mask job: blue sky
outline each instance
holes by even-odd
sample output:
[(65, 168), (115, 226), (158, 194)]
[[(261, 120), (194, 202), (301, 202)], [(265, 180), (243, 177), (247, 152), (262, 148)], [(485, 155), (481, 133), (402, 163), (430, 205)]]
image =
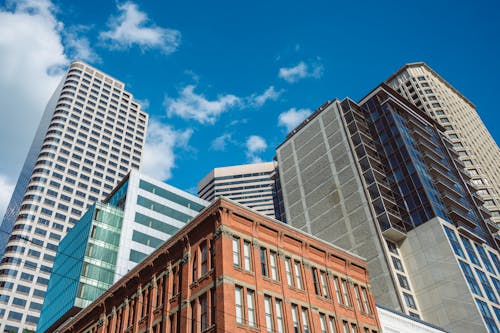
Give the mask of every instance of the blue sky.
[(0, 203), (9, 198), (45, 104), (60, 78), (61, 72), (72, 59), (81, 59), (124, 82), (128, 90), (143, 103), (152, 120), (144, 168), (152, 175), (180, 188), (193, 191), (198, 181), (213, 167), (271, 160), (290, 127), (326, 101), (347, 96), (357, 100), (407, 62), (425, 61), (474, 103), (481, 117), (498, 143), (500, 136), (500, 116), (495, 101), (499, 91), (500, 64), (500, 11), (495, 1), (425, 1), (405, 2), (383, 1), (253, 1), (249, 2), (221, 1), (151, 1), (145, 2), (25, 0), (0, 2), (0, 96), (3, 105), (0, 113)]

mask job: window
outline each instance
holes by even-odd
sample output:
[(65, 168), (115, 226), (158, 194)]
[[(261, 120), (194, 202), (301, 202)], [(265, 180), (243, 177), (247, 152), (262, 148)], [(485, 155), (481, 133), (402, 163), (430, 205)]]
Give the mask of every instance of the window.
[(247, 317), (248, 325), (254, 327), (256, 326), (255, 317), (255, 300), (254, 291), (247, 289)]
[(417, 309), (416, 304), (414, 300), (413, 296), (406, 293), (403, 293), (404, 298), (407, 306), (412, 309)]
[(343, 279), (342, 278), (341, 283), (343, 295), (343, 297), (345, 301), (345, 305), (349, 306), (349, 307), (351, 306), (351, 302), (349, 297), (348, 286), (347, 280)]
[(243, 322), (243, 288), (236, 285), (235, 290), (235, 300), (236, 318), (236, 322), (242, 324)]
[(197, 280), (198, 276), (197, 269), (198, 264), (197, 259), (197, 253), (195, 252), (193, 257), (192, 266), (192, 281), (193, 281)]
[(460, 235), (460, 237), (465, 248), (467, 252), (472, 263), (473, 263), (476, 265), (481, 266), (478, 258), (477, 257), (473, 247), (469, 239), (465, 238), (464, 236)]
[(295, 271), (295, 277), (296, 287), (299, 289), (303, 289), (302, 278), (301, 268), (301, 264), (299, 261), (295, 261), (294, 265)]
[(265, 295), (264, 298), (264, 302), (265, 308), (264, 306), (265, 314), (265, 319), (267, 331), (268, 333), (272, 333), (274, 331), (273, 328), (273, 322), (272, 305), (272, 301), (270, 296)]
[(205, 240), (200, 246), (201, 258), (201, 272), (202, 276), (206, 274), (208, 271), (208, 257), (207, 244)]
[(393, 257), (391, 256), (393, 264), (395, 269), (401, 272), (404, 272), (404, 269), (401, 260), (399, 258)]
[(302, 316), (303, 332), (305, 333), (309, 333), (309, 317), (307, 308), (303, 307), (302, 308)]
[(371, 315), (372, 313), (372, 312), (368, 297), (367, 289), (363, 287), (361, 287), (362, 296), (365, 309), (366, 312)]
[(496, 326), (494, 318), (492, 316), (487, 304), (484, 302), (480, 300), (477, 299), (475, 300), (480, 310), (482, 316), (487, 325), (489, 333), (498, 333), (499, 331), (497, 326)]
[(250, 271), (252, 270), (251, 259), (251, 243), (248, 241), (244, 241), (243, 246), (244, 264), (244, 269)]
[(456, 236), (455, 232), (451, 229), (445, 226), (444, 227), (445, 231), (449, 240), (456, 255), (457, 255), (465, 259), (465, 256), (460, 244)]
[(240, 254), (239, 238), (233, 237), (232, 241), (233, 259), (233, 265), (237, 267), (241, 267)]
[(261, 274), (266, 277), (269, 276), (268, 268), (267, 257), (266, 249), (264, 248), (260, 248), (260, 254), (261, 270)]
[(494, 292), (485, 273), (477, 269), (475, 269), (476, 273), (480, 280), (488, 299), (493, 302), (498, 303)]
[(326, 318), (325, 314), (321, 313), (319, 314), (320, 318), (320, 327), (321, 333), (327, 333)]
[(335, 318), (331, 316), (329, 316), (329, 321), (328, 321), (330, 333), (336, 333), (336, 329)]
[(489, 272), (493, 274), (496, 274), (494, 269), (484, 249), (481, 245), (475, 243), (475, 246), (479, 254), (484, 265), (488, 271)]
[(334, 283), (335, 291), (338, 303), (340, 304), (344, 304), (344, 299), (343, 301), (342, 294), (340, 288), (339, 279), (338, 277), (334, 277)]
[(270, 260), (271, 278), (274, 280), (278, 280), (277, 265), (277, 256), (276, 252), (272, 251), (270, 251)]
[(329, 298), (328, 286), (327, 281), (328, 281), (326, 272), (322, 271), (320, 273), (320, 277), (322, 289), (322, 293), (325, 298)]
[(207, 298), (207, 294), (205, 294), (200, 297), (200, 310), (201, 308), (200, 314), (201, 330), (202, 332), (208, 328), (208, 309)]
[(276, 319), (276, 331), (279, 333), (283, 333), (284, 331), (283, 311), (282, 302), (280, 299), (276, 299), (275, 301)]
[(359, 291), (359, 287), (356, 283), (354, 286), (354, 288), (355, 296), (357, 305), (360, 312), (364, 312), (363, 305), (361, 301), (360, 293)]
[(285, 257), (285, 270), (287, 282), (289, 286), (293, 286), (292, 267), (291, 260), (292, 259), (287, 257), (286, 259)]
[(299, 329), (298, 312), (298, 306), (295, 304), (293, 304), (291, 305), (292, 309), (292, 320), (294, 329), (294, 333), (299, 333)]

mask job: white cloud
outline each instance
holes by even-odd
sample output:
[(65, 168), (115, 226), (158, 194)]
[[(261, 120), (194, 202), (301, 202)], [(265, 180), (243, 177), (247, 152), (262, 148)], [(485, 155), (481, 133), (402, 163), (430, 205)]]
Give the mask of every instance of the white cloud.
[(0, 221), (2, 220), (14, 189), (14, 184), (10, 182), (9, 178), (3, 175), (0, 175)]
[(193, 85), (188, 85), (180, 91), (180, 96), (175, 99), (168, 97), (165, 98), (164, 103), (167, 113), (169, 117), (176, 115), (184, 119), (191, 119), (203, 124), (214, 124), (221, 114), (236, 106), (240, 103), (241, 99), (234, 95), (229, 94), (217, 96), (219, 97), (214, 100), (208, 100), (204, 95), (195, 93), (193, 89), (197, 88)]
[(280, 114), (278, 118), (278, 125), (285, 127), (287, 132), (292, 131), (296, 127), (305, 119), (311, 114), (311, 109), (298, 109), (292, 108), (287, 111)]
[(276, 101), (284, 91), (283, 89), (277, 91), (274, 87), (275, 86), (271, 86), (267, 89), (260, 95), (254, 94), (248, 98), (251, 105), (258, 107), (260, 107), (264, 105), (268, 100)]
[(61, 68), (65, 67), (69, 62), (65, 54), (61, 38), (62, 23), (58, 22), (53, 13), (55, 9), (50, 1), (39, 0), (37, 1), (26, 1), (8, 2), (8, 8), (0, 8), (0, 64), (0, 99), (2, 103), (0, 127), (0, 154), (1, 158), (0, 173), (9, 180), (15, 179), (18, 175), (27, 152), (35, 133), (44, 108), (61, 79)]
[(70, 59), (81, 60), (90, 63), (101, 63), (102, 61), (98, 54), (94, 51), (90, 45), (90, 41), (85, 37), (81, 35), (88, 31), (89, 27), (79, 25), (71, 27), (64, 32), (63, 37), (66, 50), (69, 55)]
[(303, 61), (302, 61), (293, 67), (287, 67), (289, 68), (284, 67), (279, 69), (279, 77), (283, 79), (289, 83), (294, 83), (304, 78), (310, 77), (315, 78), (319, 78), (322, 76), (324, 67), (320, 64), (316, 63), (311, 64), (307, 64)]
[(267, 149), (268, 146), (264, 138), (261, 137), (256, 135), (252, 135), (247, 138), (246, 145), (246, 154), (248, 159), (253, 163), (258, 163), (262, 162), (262, 158), (258, 155), (263, 152)]
[(225, 151), (228, 145), (232, 143), (233, 142), (231, 133), (226, 133), (222, 135), (217, 137), (213, 140), (211, 144), (210, 149), (217, 151)]
[(143, 161), (140, 171), (152, 177), (163, 180), (168, 180), (172, 174), (172, 170), (175, 166), (176, 156), (174, 152), (175, 148), (187, 148), (192, 133), (192, 129), (187, 129), (183, 131), (178, 131), (167, 125), (165, 125), (154, 120), (150, 120), (144, 152)]
[(120, 49), (127, 49), (136, 44), (144, 51), (151, 49), (160, 49), (163, 53), (168, 54), (175, 52), (180, 45), (181, 35), (179, 31), (172, 29), (168, 29), (156, 26), (149, 19), (146, 13), (140, 11), (137, 5), (131, 2), (126, 2), (117, 6), (120, 12), (119, 16), (111, 18), (109, 24), (110, 30), (101, 32), (99, 36), (102, 41), (111, 43), (111, 48)]

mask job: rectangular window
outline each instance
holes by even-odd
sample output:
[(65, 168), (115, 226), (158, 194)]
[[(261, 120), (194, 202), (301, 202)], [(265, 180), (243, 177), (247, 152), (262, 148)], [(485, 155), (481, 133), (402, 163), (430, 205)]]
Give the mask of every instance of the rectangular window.
[(364, 312), (363, 306), (361, 300), (359, 289), (359, 287), (356, 283), (354, 286), (354, 287), (356, 302), (358, 306), (358, 308), (360, 312)]
[(291, 259), (287, 257), (286, 259), (285, 257), (285, 269), (288, 286), (293, 286), (292, 268)]
[(298, 311), (298, 306), (294, 304), (291, 305), (292, 311), (292, 319), (294, 331), (294, 333), (299, 333), (299, 328)]
[(330, 333), (336, 333), (336, 327), (335, 318), (331, 316), (329, 316), (329, 321), (328, 321)]
[(205, 295), (200, 296), (200, 314), (201, 330), (202, 332), (208, 328), (208, 309), (207, 298), (207, 294), (203, 294)]
[(277, 256), (276, 252), (272, 251), (270, 251), (270, 260), (271, 278), (274, 280), (278, 280), (277, 263)]
[(266, 251), (267, 252), (265, 248), (260, 248), (260, 253), (261, 271), (262, 275), (267, 277), (269, 273), (268, 270), (267, 255)]
[(365, 311), (369, 314), (370, 314), (371, 316), (372, 312), (369, 301), (368, 296), (367, 289), (363, 287), (361, 287), (362, 296), (364, 305), (365, 307)]
[(303, 289), (302, 278), (301, 268), (301, 264), (299, 261), (295, 261), (294, 265), (295, 271), (295, 277), (296, 287), (299, 289)]
[(326, 318), (325, 314), (321, 313), (320, 314), (320, 325), (321, 333), (327, 333)]
[(248, 271), (250, 271), (252, 270), (251, 259), (251, 243), (248, 241), (244, 241), (243, 247), (244, 261), (244, 269)]
[(200, 246), (201, 258), (201, 274), (202, 276), (206, 274), (208, 271), (208, 256), (207, 245), (206, 241), (203, 241)]
[(309, 317), (307, 308), (303, 307), (302, 308), (302, 316), (303, 332), (305, 333), (309, 333)]
[(273, 327), (273, 322), (272, 305), (272, 301), (270, 296), (265, 295), (264, 298), (264, 302), (265, 308), (264, 306), (265, 314), (265, 319), (267, 332), (270, 333), (274, 332)]
[(243, 292), (242, 287), (236, 286), (235, 289), (235, 302), (236, 318), (236, 322), (240, 324), (244, 323), (243, 322)]
[(275, 301), (276, 319), (276, 329), (277, 333), (283, 333), (284, 331), (283, 311), (282, 302), (280, 299), (276, 299)]
[(316, 268), (314, 267), (311, 269), (313, 282), (315, 294), (321, 296), (321, 293), (319, 284), (318, 273)]
[(338, 277), (334, 277), (334, 283), (335, 291), (337, 298), (338, 303), (340, 304), (344, 304), (344, 300), (343, 300)]
[(233, 265), (237, 267), (241, 267), (240, 254), (239, 238), (233, 237), (232, 242), (233, 260)]
[(254, 291), (247, 289), (247, 315), (248, 325), (254, 327), (256, 326), (255, 317), (255, 300)]
[(349, 297), (348, 286), (347, 280), (343, 279), (342, 279), (341, 283), (342, 287), (343, 297), (346, 303), (345, 304), (350, 307), (351, 306), (351, 302)]
[(320, 273), (321, 284), (322, 286), (322, 292), (324, 297), (329, 298), (328, 285), (327, 281), (328, 281), (326, 272), (322, 271)]

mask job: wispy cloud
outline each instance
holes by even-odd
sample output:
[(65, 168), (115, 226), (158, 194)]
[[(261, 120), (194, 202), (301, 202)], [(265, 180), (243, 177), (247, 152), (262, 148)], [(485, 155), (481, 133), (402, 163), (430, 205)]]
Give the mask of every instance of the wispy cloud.
[(286, 67), (280, 68), (278, 76), (283, 79), (289, 83), (294, 83), (304, 78), (312, 77), (313, 78), (321, 78), (324, 69), (322, 65), (318, 63), (314, 63), (308, 64), (301, 60), (296, 66), (290, 67)]
[(261, 107), (268, 101), (274, 101), (278, 100), (281, 95), (284, 91), (284, 89), (276, 90), (273, 85), (268, 88), (261, 94), (255, 94), (251, 95), (248, 99), (250, 105), (257, 107)]
[(155, 120), (150, 120), (146, 143), (144, 149), (144, 153), (141, 171), (146, 174), (157, 179), (166, 180), (170, 179), (172, 174), (172, 170), (175, 166), (175, 162), (176, 158), (175, 149), (178, 148), (184, 149), (188, 148), (189, 141), (193, 132), (192, 129), (187, 129), (183, 131), (176, 130), (170, 126), (161, 123)]
[(192, 85), (188, 85), (181, 90), (178, 98), (165, 97), (164, 106), (166, 107), (167, 115), (170, 117), (175, 115), (188, 120), (194, 120), (202, 124), (214, 124), (220, 115), (225, 112), (236, 106), (241, 102), (241, 98), (231, 94), (219, 95), (216, 99), (212, 100), (207, 99), (203, 94), (198, 94), (194, 92), (196, 86)]
[(264, 152), (267, 148), (268, 146), (265, 140), (265, 139), (260, 136), (254, 135), (252, 135), (247, 138), (246, 144), (246, 155), (250, 162), (253, 163), (258, 163), (262, 162), (262, 158), (258, 155)]
[(127, 49), (135, 45), (139, 46), (142, 51), (153, 49), (158, 49), (167, 54), (173, 53), (178, 49), (181, 39), (181, 33), (177, 30), (158, 27), (148, 18), (147, 14), (139, 10), (137, 4), (129, 1), (117, 6), (120, 13), (117, 17), (112, 17), (109, 22), (109, 30), (100, 33), (99, 38), (105, 42), (111, 42), (110, 47), (117, 49)]
[[(4, 184), (13, 184), (19, 172), (38, 124), (45, 105), (61, 80), (63, 73), (62, 69), (69, 63), (62, 41), (61, 33), (63, 25), (53, 16), (56, 9), (51, 2), (42, 0), (32, 1), (7, 1), (6, 7), (0, 7), (0, 83), (0, 98), (2, 105), (0, 128), (0, 153), (2, 157), (0, 165), (0, 174), (4, 179)], [(5, 197), (10, 196), (4, 185), (2, 190)]]
[(217, 137), (211, 142), (210, 149), (216, 151), (226, 151), (227, 147), (229, 144), (233, 143), (232, 137), (232, 133), (226, 133)]
[(102, 60), (99, 56), (93, 49), (90, 44), (89, 39), (82, 34), (86, 33), (89, 29), (89, 27), (79, 25), (73, 26), (65, 30), (63, 34), (63, 38), (66, 50), (68, 54), (71, 59), (81, 60), (90, 63), (101, 63)]
[(287, 132), (292, 131), (296, 127), (305, 119), (311, 114), (311, 109), (298, 109), (292, 108), (287, 111), (280, 114), (278, 118), (278, 125), (285, 127)]

